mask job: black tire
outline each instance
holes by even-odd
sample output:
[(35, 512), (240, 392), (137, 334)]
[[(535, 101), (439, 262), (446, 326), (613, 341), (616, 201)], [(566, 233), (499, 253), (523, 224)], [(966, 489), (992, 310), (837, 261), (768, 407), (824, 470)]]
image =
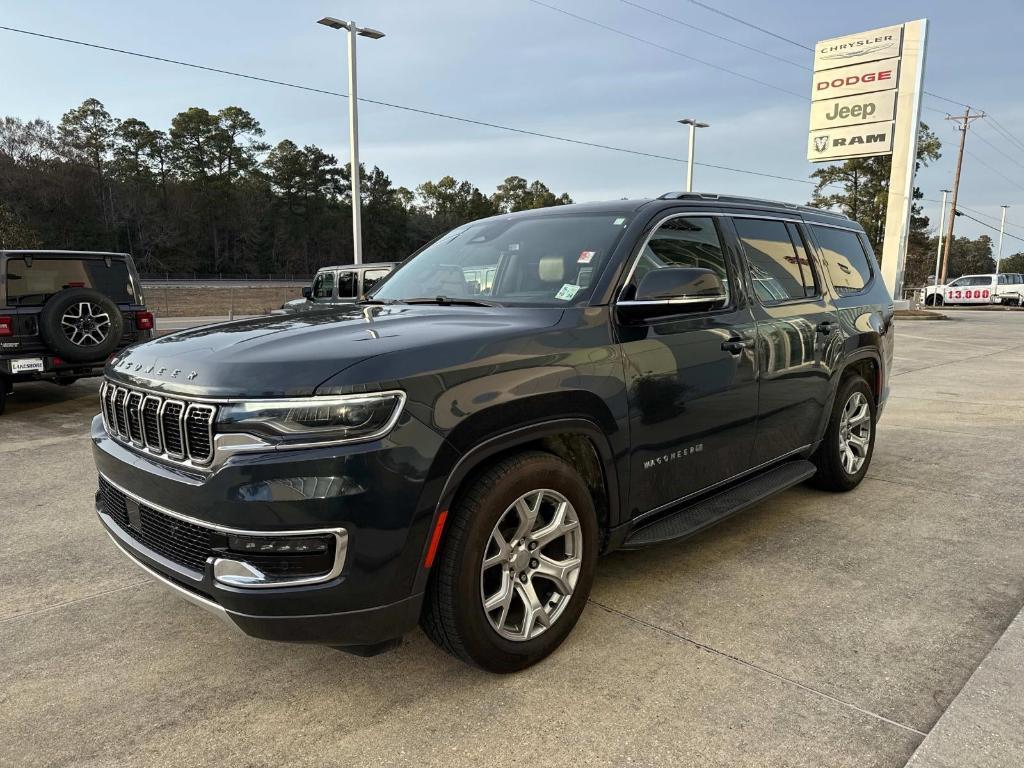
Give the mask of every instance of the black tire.
[[(442, 548), (429, 582), (421, 624), (425, 632), (434, 643), (457, 658), (491, 672), (506, 673), (521, 670), (543, 659), (555, 650), (572, 630), (584, 608), (592, 585), (599, 538), (596, 514), (589, 490), (572, 467), (555, 455), (532, 450), (500, 460), (472, 481), (460, 494), (450, 511)], [(495, 528), (514, 502), (522, 496), (538, 489), (549, 489), (563, 496), (574, 507), (582, 540), (581, 562), (576, 582), (566, 603), (548, 627), (531, 639), (511, 640), (499, 634), (483, 609), (481, 567)], [(516, 591), (515, 579), (510, 577), (510, 591)]]
[[(103, 360), (117, 349), (124, 332), (124, 324), (120, 309), (111, 299), (92, 289), (84, 288), (72, 288), (58, 292), (44, 305), (39, 318), (40, 333), (49, 348), (60, 357), (70, 362), (91, 362)], [(73, 340), (68, 334), (67, 326), (62, 322), (68, 312), (74, 313), (76, 306), (88, 305), (90, 318), (83, 318), (84, 323), (93, 322), (96, 328), (92, 331), (86, 325), (80, 339)], [(107, 324), (97, 323), (95, 318), (107, 315)]]
[(942, 296), (941, 295), (937, 295), (934, 299), (933, 304), (935, 306), (941, 306), (944, 304), (944, 300)]
[(936, 302), (936, 298), (934, 294), (926, 296), (924, 304), (927, 306), (933, 306)]
[[(816, 466), (818, 471), (809, 483), (819, 488), (835, 492), (844, 492), (852, 490), (862, 481), (870, 466), (876, 434), (876, 406), (874, 394), (863, 378), (858, 375), (851, 375), (841, 381), (836, 396), (823, 439), (811, 460)], [(844, 466), (840, 438), (842, 431), (842, 422), (844, 410), (854, 397), (860, 393), (866, 401), (870, 418), (869, 422), (870, 432), (867, 442), (867, 449), (862, 464), (852, 473)]]

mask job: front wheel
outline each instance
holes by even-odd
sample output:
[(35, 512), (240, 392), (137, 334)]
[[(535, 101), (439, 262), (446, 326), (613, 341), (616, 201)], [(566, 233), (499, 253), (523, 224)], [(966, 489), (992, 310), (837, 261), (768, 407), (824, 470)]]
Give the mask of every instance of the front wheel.
[(824, 437), (812, 459), (818, 470), (810, 483), (826, 490), (842, 492), (851, 490), (859, 484), (866, 474), (872, 457), (875, 437), (876, 405), (873, 393), (863, 377), (854, 375), (843, 380), (839, 387)]
[(430, 579), (422, 623), (425, 632), (437, 645), (458, 658), (492, 672), (514, 672), (536, 663), (554, 651), (571, 631), (585, 606), (591, 588), (598, 547), (598, 524), (590, 492), (573, 468), (555, 455), (530, 451), (501, 460), (473, 481), (453, 506), (441, 556)]

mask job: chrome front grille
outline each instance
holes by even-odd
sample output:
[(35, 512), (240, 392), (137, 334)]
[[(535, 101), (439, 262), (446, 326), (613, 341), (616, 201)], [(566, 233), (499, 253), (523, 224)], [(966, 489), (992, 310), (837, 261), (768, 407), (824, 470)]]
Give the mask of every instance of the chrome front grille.
[(194, 403), (147, 393), (105, 381), (101, 389), (102, 415), (107, 433), (121, 442), (131, 444), (150, 453), (180, 462), (187, 461), (197, 465), (208, 465), (213, 457), (213, 426), (216, 415), (216, 406), (203, 403)]

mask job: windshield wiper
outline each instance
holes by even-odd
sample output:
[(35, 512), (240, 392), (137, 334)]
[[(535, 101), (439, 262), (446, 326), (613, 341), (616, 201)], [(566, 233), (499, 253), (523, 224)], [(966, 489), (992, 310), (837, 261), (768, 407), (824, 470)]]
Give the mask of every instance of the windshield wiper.
[(496, 307), (501, 305), (496, 302), (488, 301), (479, 299), (451, 297), (441, 295), (434, 297), (423, 297), (403, 299), (401, 301), (406, 304), (436, 304), (440, 306), (448, 306), (452, 305), (463, 306)]
[(390, 305), (404, 302), (394, 299), (377, 299), (370, 298), (366, 299), (362, 299), (354, 302), (359, 305)]

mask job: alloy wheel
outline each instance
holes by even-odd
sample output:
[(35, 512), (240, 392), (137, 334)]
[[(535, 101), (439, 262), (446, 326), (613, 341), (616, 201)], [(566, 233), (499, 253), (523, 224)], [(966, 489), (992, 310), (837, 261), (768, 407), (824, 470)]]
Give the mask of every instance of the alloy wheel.
[(64, 313), (61, 319), (61, 327), (66, 337), (74, 344), (78, 346), (94, 346), (102, 344), (106, 339), (109, 333), (111, 325), (111, 317), (99, 306), (90, 302), (79, 302), (70, 306)]
[(505, 639), (522, 642), (535, 638), (556, 622), (567, 606), (577, 583), (582, 563), (583, 536), (576, 510), (565, 496), (551, 489), (539, 489), (523, 494), (503, 512), (493, 529), (484, 552), (481, 567), (480, 595), (484, 611), (492, 628)]
[(870, 406), (863, 392), (854, 392), (847, 401), (843, 409), (839, 429), (839, 443), (840, 461), (845, 472), (850, 475), (855, 475), (860, 471), (868, 457), (872, 427)]

